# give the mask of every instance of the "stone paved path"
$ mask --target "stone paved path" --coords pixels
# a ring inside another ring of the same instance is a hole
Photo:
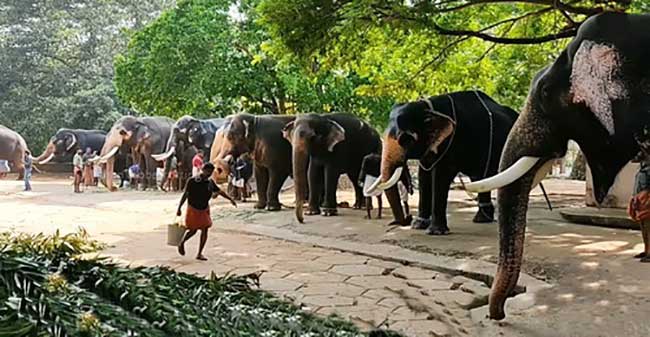
[[[486,303],[489,289],[481,282],[458,276],[454,277],[429,270],[406,266],[398,263],[295,243],[256,236],[221,232],[213,229],[206,251],[209,261],[200,262],[190,258],[196,248],[196,239],[187,244],[188,257],[179,257],[174,248],[152,251],[150,240],[164,241],[164,232],[158,231],[132,241],[116,243],[107,253],[119,259],[125,259],[135,264],[156,265],[167,265],[184,272],[207,275],[212,271],[221,276],[227,273],[240,274],[264,271],[261,277],[261,288],[285,297],[311,311],[324,315],[337,314],[352,321],[364,329],[371,329],[377,327],[388,328],[402,332],[407,336],[475,336],[469,309]]]

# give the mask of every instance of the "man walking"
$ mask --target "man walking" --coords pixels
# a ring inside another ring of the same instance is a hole
[[[208,231],[212,224],[210,213],[209,200],[220,195],[230,201],[233,206],[237,206],[234,200],[220,189],[210,178],[214,170],[214,166],[211,162],[203,165],[200,174],[187,180],[184,193],[180,201],[177,213],[178,217],[182,215],[181,208],[187,199],[188,203],[185,219],[185,223],[187,230],[184,237],[178,247],[178,251],[180,255],[185,255],[185,242],[195,235],[200,230],[201,232],[200,241],[198,253],[195,259],[204,261],[208,259],[203,254],[203,250],[207,241]]]
[[[33,164],[33,159],[29,150],[25,150],[24,167],[24,191],[31,191],[32,189],[30,182],[32,174]]]

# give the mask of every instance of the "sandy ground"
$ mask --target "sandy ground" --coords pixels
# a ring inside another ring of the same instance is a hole
[[[557,286],[537,294],[534,308],[522,312],[512,307],[507,321],[497,323],[485,320],[481,321],[481,336],[650,336],[650,282],[650,265],[637,262],[631,256],[641,248],[639,232],[577,225],[564,222],[557,211],[544,210],[544,202],[537,190],[533,195],[526,241],[526,271]],[[113,193],[91,188],[83,194],[72,194],[71,180],[66,177],[50,177],[36,176],[33,183],[34,192],[23,193],[21,181],[0,180],[0,211],[3,216],[0,229],[33,232],[73,231],[81,225],[98,239],[117,246],[140,234],[161,230],[161,226],[174,220],[174,211],[180,194],[149,192],[124,191]],[[494,261],[497,251],[497,224],[471,224],[476,207],[463,191],[451,191],[449,225],[453,234],[443,237],[431,237],[417,231],[401,229],[390,230],[385,225],[389,219],[365,220],[361,211],[344,209],[339,217],[327,218],[319,216],[307,217],[304,225],[296,224],[291,210],[275,213],[253,211],[248,203],[235,210],[229,208],[224,200],[217,200],[216,226],[234,217],[259,224],[289,228],[297,232],[372,243],[377,242],[389,243],[436,254],[469,257]],[[582,205],[584,184],[579,182],[547,181],[546,186],[556,207],[577,207]],[[340,192],[341,200],[353,201],[351,192]],[[291,193],[282,196],[283,204],[293,204]],[[160,242],[145,242],[145,246],[160,247]],[[411,198],[411,205],[414,210],[418,198]]]

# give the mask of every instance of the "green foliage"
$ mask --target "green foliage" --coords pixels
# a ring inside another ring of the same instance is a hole
[[[155,21],[140,31],[134,34],[125,53],[117,57],[115,62],[116,72],[115,83],[120,97],[132,107],[142,112],[177,117],[186,114],[198,116],[225,115],[242,110],[254,113],[288,113],[342,111],[364,113],[374,110],[386,109],[390,102],[382,97],[363,97],[355,93],[356,88],[367,81],[349,72],[318,71],[297,63],[295,58],[278,54],[272,49],[268,34],[257,22],[256,1],[221,0],[217,1],[197,0],[179,1],[178,6],[165,12]]]
[[[2,2],[0,13],[0,64],[2,68],[0,79],[0,123],[14,129],[24,136],[33,152],[40,152],[57,129],[62,127],[91,129],[96,128],[107,130],[118,117],[127,110],[118,100],[112,83],[114,55],[124,49],[127,41],[124,30],[137,29],[154,17],[163,9],[173,4],[173,0],[87,0],[69,1],[7,0]]]
[[[305,312],[299,308],[272,295],[252,288],[258,281],[258,274],[218,278],[213,275],[207,279],[158,267],[127,268],[101,260],[86,260],[75,257],[97,247],[97,243],[87,240],[84,233],[65,236],[56,235],[52,237],[3,234],[1,238],[2,252],[0,256],[0,335],[5,336],[205,336],[341,336],[365,336],[351,324],[334,317],[324,319]]]

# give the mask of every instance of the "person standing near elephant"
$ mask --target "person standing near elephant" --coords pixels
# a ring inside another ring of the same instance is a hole
[[[83,182],[85,186],[89,186],[93,185],[92,180],[93,182],[93,165],[90,160],[92,157],[92,150],[89,146],[85,150],[85,152],[82,157],[83,165]]]
[[[97,164],[93,164],[93,184],[94,186],[98,186],[99,184],[99,178],[100,180],[102,174],[102,170],[101,165]],[[94,151],[92,157],[92,159],[95,159],[99,156],[98,155],[97,151]]]
[[[7,160],[0,160],[0,178],[5,178],[10,171],[10,168]]]
[[[83,161],[82,154],[82,150],[78,149],[73,158],[73,163],[74,189],[74,193],[81,193],[80,186],[82,179]]]
[[[220,195],[230,201],[233,206],[237,206],[234,200],[220,189],[210,178],[214,171],[214,165],[211,163],[207,163],[202,166],[200,174],[188,180],[185,186],[185,190],[178,207],[177,216],[182,216],[182,205],[188,200],[185,220],[185,224],[187,228],[185,235],[178,247],[179,254],[185,256],[185,249],[184,244],[200,230],[201,232],[199,248],[196,259],[203,261],[208,259],[202,254],[207,241],[208,231],[212,224],[210,213],[209,201]]]
[[[642,233],[642,237],[644,245],[644,250],[635,256],[635,258],[640,258],[640,262],[650,263],[650,136],[647,130],[644,130],[643,139],[636,138],[640,151],[632,161],[640,163],[640,168],[636,175],[634,191],[634,195],[630,201],[628,208],[628,213],[633,220],[638,222]]]
[[[24,191],[31,191],[32,189],[30,182],[32,174],[33,163],[33,159],[29,150],[25,150],[24,169]]]
[[[201,172],[203,166],[203,162],[204,154],[203,150],[199,150],[192,160],[192,176],[194,177],[198,176]]]

